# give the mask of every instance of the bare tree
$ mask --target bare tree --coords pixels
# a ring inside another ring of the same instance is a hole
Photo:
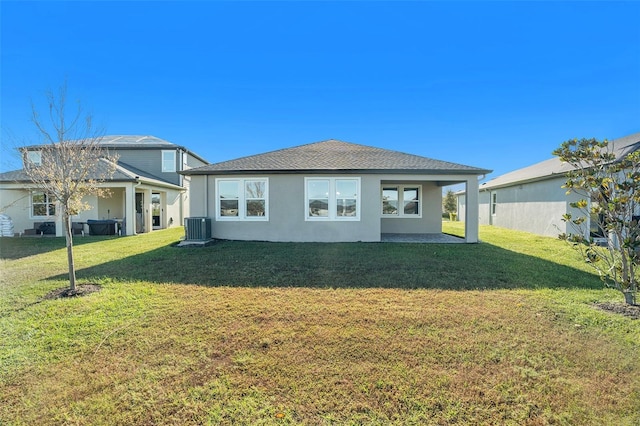
[[[578,213],[566,213],[562,219],[571,225],[577,233],[559,236],[573,243],[583,256],[596,270],[606,285],[623,292],[627,304],[634,304],[640,279],[640,151],[616,152],[606,140],[601,142],[595,139],[575,139],[564,142],[553,154],[572,166],[573,170],[568,173],[566,183],[567,193],[579,194],[580,200],[570,204]],[[595,237],[600,237],[603,242],[599,242]]]
[[[25,161],[25,172],[35,188],[40,190],[58,203],[60,211],[55,213],[61,215],[65,230],[70,289],[72,293],[76,292],[76,283],[71,216],[90,208],[84,197],[89,195],[108,196],[109,190],[99,185],[115,173],[117,157],[111,155],[100,145],[102,134],[94,129],[91,115],[84,113],[79,103],[75,112],[67,115],[67,87],[65,82],[56,94],[50,90],[46,95],[49,113],[48,120],[43,120],[32,103],[32,121],[42,137],[44,143],[38,146],[21,148]],[[38,161],[32,161],[31,152],[39,152]]]

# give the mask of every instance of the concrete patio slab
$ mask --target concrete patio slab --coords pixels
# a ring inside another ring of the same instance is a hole
[[[459,237],[447,234],[437,233],[415,234],[382,233],[381,236],[381,242],[386,242],[419,243],[465,243],[464,238]]]

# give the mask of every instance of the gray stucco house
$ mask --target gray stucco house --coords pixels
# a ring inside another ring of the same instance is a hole
[[[487,174],[489,170],[457,164],[399,152],[335,140],[327,140],[189,169],[179,173],[190,178],[190,215],[207,218],[212,221],[212,237],[220,239],[274,241],[325,242],[380,241],[384,233],[419,234],[442,232],[442,187],[455,184],[465,184],[471,204],[466,210],[465,241],[471,243],[478,242],[478,225],[477,207],[478,177]]]
[[[562,162],[557,158],[553,158],[501,175],[482,184],[479,189],[479,216],[480,224],[491,225],[534,233],[539,235],[555,237],[562,233],[570,234],[576,231],[561,219],[565,213],[578,214],[569,204],[580,199],[576,194],[566,194],[566,189],[562,188],[566,181],[566,173],[572,168],[567,164]],[[608,141],[618,159],[629,153],[640,149],[640,132],[619,139]],[[466,205],[466,195],[463,191],[458,194],[458,212],[464,212]]]
[[[153,136],[123,135],[101,137],[100,145],[105,151],[118,156],[116,171],[112,177],[101,185],[110,190],[111,197],[89,197],[85,200],[92,208],[72,217],[72,222],[87,230],[88,221],[108,219],[117,222],[119,234],[130,235],[180,225],[189,213],[188,192],[190,179],[178,172],[208,164],[206,160],[184,147]],[[55,201],[46,194],[34,188],[24,171],[21,169],[0,174],[0,211],[12,217],[15,232],[21,234],[36,230],[37,224],[50,223],[56,235],[63,236],[63,225]],[[41,146],[34,145],[20,148],[23,160],[37,165],[41,160]]]

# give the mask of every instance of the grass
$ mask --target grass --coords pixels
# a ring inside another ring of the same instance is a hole
[[[352,244],[308,244],[223,242],[201,249],[172,247],[181,235],[181,228],[122,238],[78,238],[76,249],[79,281],[101,283],[103,291],[81,298],[42,301],[46,292],[65,285],[64,242],[60,239],[4,239],[0,240],[0,424],[18,425],[41,424],[525,424],[637,425],[640,421],[640,322],[592,308],[593,301],[623,300],[616,292],[607,291],[570,248],[554,239],[483,226],[480,245]],[[461,232],[459,223],[445,223],[447,233]]]

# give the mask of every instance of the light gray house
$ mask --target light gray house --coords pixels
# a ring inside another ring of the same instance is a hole
[[[442,232],[442,186],[465,183],[472,202],[466,213],[465,241],[471,243],[478,242],[477,192],[479,176],[486,174],[489,170],[441,161],[394,151],[335,140],[328,140],[190,169],[179,173],[191,178],[190,195],[190,211],[192,216],[208,218],[212,221],[212,237],[220,239],[274,241],[325,242],[380,241],[383,234],[426,234]]]
[[[100,185],[110,189],[110,198],[90,197],[86,200],[92,208],[72,218],[73,222],[80,225],[79,229],[88,231],[87,222],[95,220],[115,220],[119,232],[125,236],[173,226],[180,226],[189,214],[189,203],[188,198],[189,178],[178,172],[208,164],[203,158],[183,147],[153,136],[120,136],[104,136],[99,143],[107,151],[118,156],[116,172],[109,180]],[[59,236],[63,235],[63,226],[55,201],[46,194],[34,188],[23,169],[0,174],[0,212],[11,216],[16,234],[38,232],[38,225],[44,223],[51,224],[49,230]],[[37,165],[41,160],[41,146],[35,145],[20,148],[24,160]]]
[[[562,233],[568,234],[575,232],[568,224],[562,221],[563,214],[572,213],[575,217],[577,213],[569,204],[581,198],[574,194],[567,195],[563,186],[566,181],[566,174],[572,167],[555,157],[536,164],[499,176],[479,186],[479,216],[480,224],[491,225],[534,233],[539,235],[555,237]],[[632,135],[610,141],[609,143],[618,159],[640,148],[640,132]],[[465,193],[458,193],[459,212],[466,208]]]

